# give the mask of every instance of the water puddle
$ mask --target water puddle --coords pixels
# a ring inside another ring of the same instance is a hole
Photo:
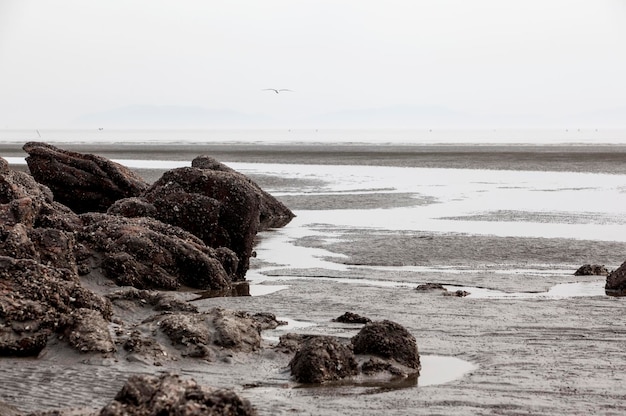
[[[265,296],[288,288],[290,286],[284,285],[278,285],[256,284],[246,281],[233,284],[231,288],[219,290],[208,290],[196,292],[197,297],[190,300],[191,301],[196,301],[219,297],[234,297],[257,296]]]
[[[462,290],[470,293],[466,298],[491,299],[561,299],[577,297],[584,297],[605,296],[605,280],[593,282],[578,282],[558,284],[553,287],[546,292],[516,292],[510,293],[491,289],[474,287],[450,285],[443,286],[450,291]]]

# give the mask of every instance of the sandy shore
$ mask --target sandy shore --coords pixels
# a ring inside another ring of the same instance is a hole
[[[521,415],[624,414],[626,410],[626,361],[624,353],[625,327],[620,323],[625,299],[603,296],[567,298],[493,299],[445,297],[438,293],[415,292],[415,272],[386,271],[372,266],[345,270],[297,270],[300,275],[355,279],[352,283],[325,278],[288,279],[282,282],[290,287],[266,296],[203,299],[194,303],[201,309],[217,306],[254,312],[269,312],[315,325],[294,331],[348,337],[355,335],[359,327],[331,321],[348,310],[375,319],[389,319],[404,325],[416,338],[422,356],[454,356],[478,365],[469,375],[444,384],[425,386],[407,385],[389,389],[382,386],[300,387],[291,382],[285,368],[289,358],[269,347],[255,354],[233,355],[229,361],[200,364],[192,359],[157,367],[149,363],[118,361],[108,358],[89,358],[52,344],[38,359],[0,359],[0,400],[26,411],[79,407],[96,409],[109,402],[130,374],[174,371],[208,385],[230,387],[251,401],[261,415],[313,414],[318,415]],[[357,266],[404,265],[408,266],[449,265],[451,270],[421,271],[419,281],[493,288],[509,292],[544,292],[555,284],[582,281],[602,281],[602,277],[574,277],[575,266],[594,261],[615,269],[625,259],[626,244],[558,239],[506,238],[428,233],[373,233],[360,230],[334,229],[335,240],[304,238],[297,243],[346,255],[340,262]],[[122,150],[92,146],[76,148],[114,158],[141,158],[188,160],[204,152],[225,161],[308,163],[363,163],[429,167],[464,167],[626,173],[626,148],[541,149],[477,148],[453,149],[449,147],[393,151],[376,149],[333,148],[325,151],[264,146],[261,150],[242,145],[197,147],[184,149],[132,147]],[[571,269],[571,274],[517,274],[512,272],[541,263],[548,269]],[[259,175],[260,186],[271,183],[273,189],[298,185]],[[388,287],[357,283],[359,279],[376,279],[407,283]],[[408,202],[400,194],[395,201],[385,197],[371,203],[378,206],[399,206]],[[0,148],[2,157],[20,155],[19,149]],[[342,201],[317,201],[319,209],[335,206]],[[287,202],[299,207],[311,202],[293,198]],[[258,257],[252,267],[272,267]],[[292,271],[276,269],[275,275],[293,275]]]

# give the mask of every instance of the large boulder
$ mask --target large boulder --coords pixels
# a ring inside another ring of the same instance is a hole
[[[301,383],[321,383],[338,380],[357,375],[359,370],[357,362],[351,349],[334,338],[322,336],[307,338],[299,347],[289,364],[291,373],[295,380]]]
[[[260,205],[259,198],[253,186],[241,176],[229,172],[205,170],[190,167],[169,170],[144,193],[145,199],[154,205],[157,211],[156,218],[166,223],[178,226],[197,236],[209,246],[214,248],[227,247],[235,253],[239,260],[236,275],[238,280],[245,280],[245,274],[249,267],[249,259],[252,255],[254,240],[259,227]]]
[[[62,334],[67,330],[73,330],[76,335],[84,329],[91,330],[81,325],[75,314],[77,310],[89,310],[100,316],[100,319],[109,320],[112,314],[112,309],[109,301],[82,287],[76,274],[67,269],[49,267],[32,260],[0,257],[0,355],[36,356],[46,345],[51,334],[56,333]],[[81,345],[79,349],[85,351],[89,350],[89,345]]]
[[[49,144],[37,142],[29,142],[22,147],[29,155],[26,159],[31,174],[37,181],[49,187],[54,195],[56,200],[69,207],[77,213],[94,212],[105,212],[117,199],[138,196],[149,186],[144,180],[126,167],[100,156],[75,152],[59,149]]]
[[[277,228],[282,227],[289,223],[295,216],[292,211],[274,197],[262,189],[258,184],[248,177],[242,174],[213,158],[206,155],[195,158],[192,162],[192,167],[208,170],[227,172],[240,177],[252,185],[260,201],[260,216],[259,231],[263,231],[272,228]]]
[[[85,225],[77,235],[77,239],[92,251],[94,260],[102,259],[100,265],[105,275],[115,281],[118,285],[131,286],[141,289],[148,288],[174,290],[183,285],[201,289],[223,289],[230,286],[231,279],[221,262],[222,260],[230,270],[232,259],[224,255],[223,251],[218,251],[208,247],[196,237],[181,229],[148,217],[132,218],[103,214],[83,214],[81,218]]]
[[[211,388],[199,385],[192,379],[182,380],[176,375],[169,374],[160,376],[142,375],[131,376],[112,402],[101,410],[100,416],[133,416],[166,415],[188,416],[203,415],[228,416],[254,416],[256,412],[247,399],[241,398],[231,390]]]
[[[352,338],[353,349],[355,354],[370,354],[387,359],[392,359],[401,364],[410,368],[419,370],[421,366],[415,337],[408,332],[404,327],[397,323],[387,320],[370,322],[364,326],[357,335]]]
[[[621,296],[626,295],[626,261],[622,265],[608,275],[606,279],[605,290],[607,294],[617,296]]]

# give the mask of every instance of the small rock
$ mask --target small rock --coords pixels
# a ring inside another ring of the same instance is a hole
[[[333,338],[321,336],[307,339],[300,347],[289,364],[291,373],[295,380],[301,383],[322,383],[341,379],[358,374],[358,364],[353,353],[350,349]]]
[[[347,312],[342,315],[332,320],[335,322],[347,323],[356,324],[365,324],[371,322],[371,319],[359,315],[355,313],[349,312]]]
[[[575,271],[574,276],[608,276],[609,272],[604,265],[598,265],[584,264]]]

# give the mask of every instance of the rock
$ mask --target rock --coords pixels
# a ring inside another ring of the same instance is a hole
[[[432,283],[428,282],[430,283],[421,284],[417,286],[415,290],[420,291],[427,291],[440,290],[447,291],[447,290],[442,284],[438,283]]]
[[[105,295],[113,304],[121,307],[127,309],[125,303],[131,302],[136,306],[144,307],[145,306],[150,306],[156,311],[181,312],[191,312],[198,313],[197,307],[189,303],[179,299],[168,293],[160,292],[156,291],[140,290],[133,288],[124,290]]]
[[[193,379],[181,380],[178,376],[169,374],[160,376],[142,375],[131,376],[112,402],[101,410],[100,416],[132,416],[165,415],[189,416],[196,415],[235,416],[254,416],[256,412],[247,399],[241,398],[231,390],[216,389],[198,385]]]
[[[19,223],[12,226],[0,225],[0,255],[12,257],[18,259],[32,259],[48,266],[60,268],[66,268],[75,273],[77,272],[77,262],[74,254],[75,240],[72,233],[67,232],[55,229],[43,228],[31,228]]]
[[[29,155],[26,159],[30,171],[35,180],[49,187],[57,200],[78,213],[93,212],[105,212],[116,201],[123,198],[138,196],[149,186],[144,180],[127,168],[100,156],[89,154],[84,154],[63,150],[45,143],[29,142],[22,147]]]
[[[195,357],[210,357],[214,348],[246,352],[251,352],[260,348],[261,342],[261,324],[247,313],[228,310],[220,308],[215,308],[207,312],[199,313],[176,313],[159,316],[152,319],[159,322],[159,328],[167,335],[174,345],[182,347],[183,355]]]
[[[67,207],[53,200],[53,195],[49,188],[37,182],[29,175],[23,172],[10,170],[4,170],[0,175],[0,224],[7,226],[12,226],[20,223],[27,227],[50,228],[72,232],[82,225],[76,214]]]
[[[264,191],[258,184],[248,177],[238,172],[209,156],[204,155],[196,158],[192,161],[192,166],[200,169],[227,172],[239,176],[244,180],[251,184],[255,190],[260,202],[260,218],[259,231],[263,231],[272,228],[279,228],[284,226],[290,222],[295,216],[292,211],[270,194]]]
[[[301,334],[293,333],[288,333],[279,337],[279,344],[274,348],[285,353],[293,353],[297,351],[304,342],[310,339],[315,337],[319,337],[320,335]]]
[[[304,383],[322,383],[335,380],[338,380],[358,374],[358,364],[353,353],[350,349],[333,338],[321,336],[310,338],[302,343],[289,364],[292,375],[297,382]]]
[[[608,276],[609,272],[604,265],[598,265],[584,264],[575,271],[574,276]]]
[[[144,198],[140,197],[132,197],[118,200],[111,205],[107,211],[108,214],[115,215],[119,215],[130,218],[137,217],[152,217],[156,219],[157,213],[156,207]]]
[[[99,312],[84,308],[80,308],[72,312],[72,326],[66,330],[69,344],[80,352],[99,352],[104,353],[116,351],[107,323]]]
[[[395,376],[406,377],[409,375],[403,371],[397,366],[395,366],[389,362],[376,357],[372,357],[361,365],[361,372],[366,375],[372,375],[384,372],[388,373]]]
[[[359,315],[351,312],[347,312],[337,318],[333,319],[333,321],[338,322],[344,323],[365,324],[371,322],[371,319]]]
[[[168,171],[145,192],[144,197],[157,208],[156,218],[166,223],[178,226],[199,237],[204,243],[213,248],[226,247],[232,250],[239,260],[236,273],[237,280],[243,280],[248,269],[254,241],[259,225],[259,199],[253,186],[240,175],[222,171],[213,171],[194,168],[181,168]]]
[[[387,320],[368,323],[364,326],[357,335],[352,338],[353,349],[355,354],[371,354],[388,359],[392,359],[403,365],[419,371],[420,367],[420,360],[416,340],[404,327],[397,323]]]
[[[608,275],[606,279],[605,290],[607,294],[615,296],[622,296],[626,295],[626,261],[616,269]]]
[[[220,308],[216,308],[211,311],[213,318],[212,323],[215,329],[213,336],[213,342],[220,347],[241,351],[248,352],[254,351],[260,348],[261,340],[261,326],[258,322],[266,320],[257,320],[253,318],[245,312],[236,312],[225,310]]]
[[[164,289],[171,290],[179,288],[182,284],[199,289],[222,289],[230,286],[231,279],[220,262],[222,256],[189,233],[179,228],[163,223],[152,218],[127,218],[119,216],[103,214],[84,214],[80,217],[86,225],[77,235],[77,239],[94,252],[94,258],[103,257],[101,264],[104,274],[120,285],[132,286],[141,289]]]
[[[277,328],[279,326],[289,324],[285,321],[281,321],[277,320],[276,315],[272,313],[264,312],[256,313],[249,317],[256,322],[260,330],[268,330]]]
[[[109,320],[112,314],[112,309],[109,301],[91,292],[80,285],[77,275],[66,269],[48,267],[33,260],[0,257],[0,355],[36,356],[45,346],[50,335],[54,333],[62,333],[74,323],[73,314],[82,308],[94,311],[104,319]]]
[[[9,164],[7,160],[1,157],[0,158],[0,174],[5,174],[9,172]]]
[[[454,297],[465,297],[471,294],[470,292],[462,290],[457,290],[453,292],[448,291],[446,290],[443,294],[443,296]]]

